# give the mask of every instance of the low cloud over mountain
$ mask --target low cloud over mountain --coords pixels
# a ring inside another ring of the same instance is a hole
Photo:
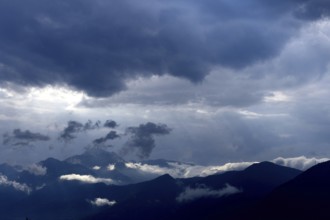
[[[192,188],[188,187],[175,199],[179,202],[190,202],[197,199],[211,197],[217,198],[225,196],[229,196],[233,194],[239,193],[242,191],[228,184],[223,188],[218,190],[213,190],[204,186],[201,186],[197,188]]]

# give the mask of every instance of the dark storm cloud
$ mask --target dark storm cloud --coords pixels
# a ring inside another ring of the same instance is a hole
[[[67,142],[68,141],[69,141],[76,138],[76,134],[81,132],[95,129],[99,128],[101,123],[102,122],[98,121],[94,123],[92,121],[88,120],[89,121],[84,124],[76,121],[68,121],[67,125],[64,129],[60,135],[59,139]]]
[[[87,120],[89,121],[85,123],[83,129],[83,130],[88,131],[86,130],[91,130],[95,129],[100,128],[101,123],[100,121],[96,121],[94,124],[91,120]]]
[[[32,142],[41,141],[49,141],[50,139],[50,137],[39,133],[34,133],[28,130],[23,131],[20,129],[14,129],[11,134],[6,133],[6,134],[3,135],[3,144],[6,145],[21,146],[28,145]]]
[[[33,0],[23,1],[15,0],[7,1],[0,1],[0,72],[0,83],[11,82],[26,86],[43,86],[49,84],[65,84],[76,89],[82,90],[93,96],[108,96],[124,89],[126,80],[141,76],[162,75],[167,74],[188,79],[193,82],[200,82],[214,66],[220,65],[231,68],[242,68],[261,60],[265,60],[277,54],[302,23],[289,19],[290,15],[295,15],[297,19],[327,16],[330,4],[326,1],[293,0],[289,1],[263,1],[259,0],[233,1],[218,0],[194,1],[181,0],[177,1],[158,1],[144,0],[140,1],[124,0],[120,1],[110,0],[73,0],[69,1]]]
[[[137,127],[129,127],[126,129],[126,133],[131,136],[130,137],[129,139],[122,150],[123,153],[127,153],[133,151],[140,159],[144,159],[149,157],[152,151],[155,147],[156,146],[154,136],[165,135],[169,134],[170,133],[172,129],[170,128],[165,124],[157,124],[150,122],[149,122],[145,124],[141,124]]]
[[[103,144],[109,140],[113,140],[120,137],[120,135],[118,135],[116,131],[111,131],[104,137],[102,137],[94,140],[93,143],[95,145],[99,145]]]
[[[104,124],[104,127],[110,128],[114,128],[118,127],[118,125],[116,121],[111,120],[107,120]]]

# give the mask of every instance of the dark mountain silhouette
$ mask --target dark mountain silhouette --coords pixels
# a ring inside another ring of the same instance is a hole
[[[175,219],[229,219],[233,214],[250,208],[266,195],[278,186],[295,177],[301,173],[301,171],[294,169],[277,165],[269,162],[262,162],[260,163],[254,164],[242,171],[232,171],[221,174],[208,176],[209,177],[201,178],[183,179],[182,181],[187,183],[191,187],[206,186],[212,189],[222,189],[227,183],[237,188],[242,192],[226,197],[216,198],[203,198],[183,205],[180,210],[176,214]]]
[[[51,183],[57,181],[61,175],[73,174],[88,175],[94,175],[94,173],[92,169],[90,169],[78,164],[72,164],[52,158],[49,158],[45,160],[38,163],[41,166],[46,169],[46,173],[43,175],[36,175],[27,171],[22,171],[19,175],[18,181],[26,183],[33,188],[42,186],[42,185]]]
[[[153,180],[131,185],[123,186],[117,188],[117,197],[121,192],[127,194],[122,199],[118,199],[118,203],[112,207],[105,210],[96,215],[85,218],[86,220],[101,219],[111,219],[115,220],[124,219],[142,219],[146,220],[157,219],[167,219],[171,214],[175,212],[176,208],[175,198],[181,192],[182,186],[176,180],[167,174]]]
[[[228,218],[235,212],[249,207],[275,188],[281,184],[297,176],[301,171],[290,168],[284,167],[267,162],[252,165],[252,166],[242,171],[234,171],[202,178],[174,179],[168,175],[162,176],[154,180],[129,186],[125,188],[130,195],[127,199],[104,211],[96,215],[86,218],[86,220],[99,219],[114,219],[118,220],[133,219],[137,216],[141,219],[149,220],[150,219],[219,219],[219,215],[224,219]],[[204,197],[184,203],[178,202],[177,197],[189,187],[193,189],[200,188],[216,190],[220,190],[225,188],[228,183],[241,191],[232,195],[220,197]]]
[[[280,186],[275,190],[255,208],[249,213],[256,213],[250,216],[254,219],[330,219],[330,162],[325,162],[314,166],[290,181]]]
[[[11,183],[0,183],[0,219],[12,220],[23,219],[27,216],[31,219],[40,220],[45,219],[52,220],[59,219],[92,220],[104,219],[119,220],[134,219],[145,220],[158,219],[162,220],[201,219],[213,220],[254,219],[294,219],[297,215],[302,220],[312,216],[312,213],[317,212],[317,219],[327,219],[327,202],[330,197],[328,187],[330,183],[330,162],[317,165],[303,173],[298,170],[265,162],[254,164],[242,171],[232,171],[205,177],[197,177],[182,179],[176,179],[167,174],[148,181],[125,185],[123,184],[151,177],[136,170],[126,166],[126,162],[115,154],[98,150],[94,150],[62,161],[52,158],[40,162],[37,164],[48,171],[43,174],[37,175],[27,171],[20,171],[7,165],[0,165],[0,170],[9,175],[7,179]],[[90,184],[79,181],[70,181],[60,180],[60,176],[68,174],[90,175],[99,178],[113,178],[118,185],[107,185],[103,183]],[[161,167],[172,168],[166,160],[141,161],[142,165],[151,165]],[[30,194],[19,189],[17,184],[22,184],[32,189]],[[115,165],[112,169],[108,169],[109,164]],[[96,164],[100,169],[92,169]],[[99,156],[101,162],[96,163]],[[97,199],[103,203],[96,203]]]

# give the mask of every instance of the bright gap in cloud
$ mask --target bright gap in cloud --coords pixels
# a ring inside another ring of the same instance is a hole
[[[292,100],[292,98],[283,92],[281,91],[275,91],[268,95],[269,96],[264,97],[264,101],[267,102],[288,102]]]
[[[39,101],[47,103],[58,104],[64,104],[65,108],[68,110],[75,108],[76,105],[81,102],[85,95],[83,92],[74,91],[67,88],[56,86],[47,86],[43,88],[36,88],[34,87],[29,89],[27,94],[27,98],[34,101]]]

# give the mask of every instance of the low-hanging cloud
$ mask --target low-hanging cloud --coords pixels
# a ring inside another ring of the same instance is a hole
[[[28,145],[33,142],[42,141],[49,141],[50,139],[50,137],[39,133],[36,133],[32,132],[29,130],[22,131],[21,129],[15,129],[11,132],[13,133],[7,133],[3,135],[3,144],[6,145],[13,145],[17,146],[24,145]]]
[[[304,156],[299,156],[301,157],[287,158],[279,157],[273,160],[272,162],[273,162],[276,164],[293,168],[301,170],[306,170],[311,167],[319,163],[325,162],[330,160],[329,158],[319,158],[311,157],[313,158],[308,158]]]
[[[226,184],[224,188],[218,190],[214,190],[209,188],[205,186],[200,186],[196,188],[192,188],[188,187],[181,193],[179,195],[176,199],[179,203],[190,202],[198,199],[205,198],[210,198],[208,197],[214,198],[218,198],[242,192],[242,190],[228,184]]]
[[[91,120],[89,120],[84,124],[76,121],[70,120],[72,121],[68,121],[67,125],[61,133],[59,137],[59,139],[64,141],[66,142],[71,141],[71,140],[76,138],[77,137],[76,134],[81,132],[95,129],[99,128],[101,123],[100,121],[96,121],[94,124]]]
[[[89,184],[102,183],[104,183],[108,185],[111,184],[115,184],[115,181],[109,178],[97,178],[91,175],[87,175],[73,174],[69,174],[67,175],[63,175],[59,177],[60,180],[67,181],[77,181]]]
[[[109,140],[113,140],[119,138],[120,138],[120,134],[119,136],[116,131],[111,131],[104,137],[102,137],[94,140],[93,143],[95,145],[101,145],[108,141]]]
[[[112,120],[106,120],[106,121],[103,126],[107,128],[113,128],[111,129],[118,127],[119,126],[116,121]]]
[[[94,200],[90,200],[89,203],[95,206],[101,207],[104,206],[112,206],[116,204],[117,202],[113,200],[111,201],[105,198],[95,198]]]
[[[15,182],[17,181],[12,181],[7,178],[8,177],[1,174],[0,175],[0,186],[2,185],[4,186],[8,186],[12,187],[16,190],[24,192],[28,194],[31,193],[32,189],[30,187],[23,183]]]
[[[189,178],[198,176],[203,177],[207,176],[226,172],[231,171],[240,171],[257,162],[247,162],[227,163],[223,165],[215,166],[204,166],[192,164],[175,162],[167,162],[167,166],[153,165],[145,163],[139,162],[137,163],[129,162],[124,164],[127,168],[134,169],[142,173],[148,174],[159,175],[169,174],[175,178]]]
[[[25,170],[30,173],[37,176],[43,176],[47,174],[47,168],[42,166],[38,164],[31,164],[24,168],[24,170]]]
[[[129,139],[126,143],[122,151],[124,154],[132,151],[136,153],[136,154],[140,159],[144,159],[149,157],[152,151],[155,147],[156,145],[155,141],[154,136],[157,136],[166,135],[170,133],[172,129],[170,128],[165,124],[157,124],[150,122],[149,122],[145,124],[140,124],[139,126],[135,127],[129,127],[126,129],[126,133],[131,136],[130,137]]]

